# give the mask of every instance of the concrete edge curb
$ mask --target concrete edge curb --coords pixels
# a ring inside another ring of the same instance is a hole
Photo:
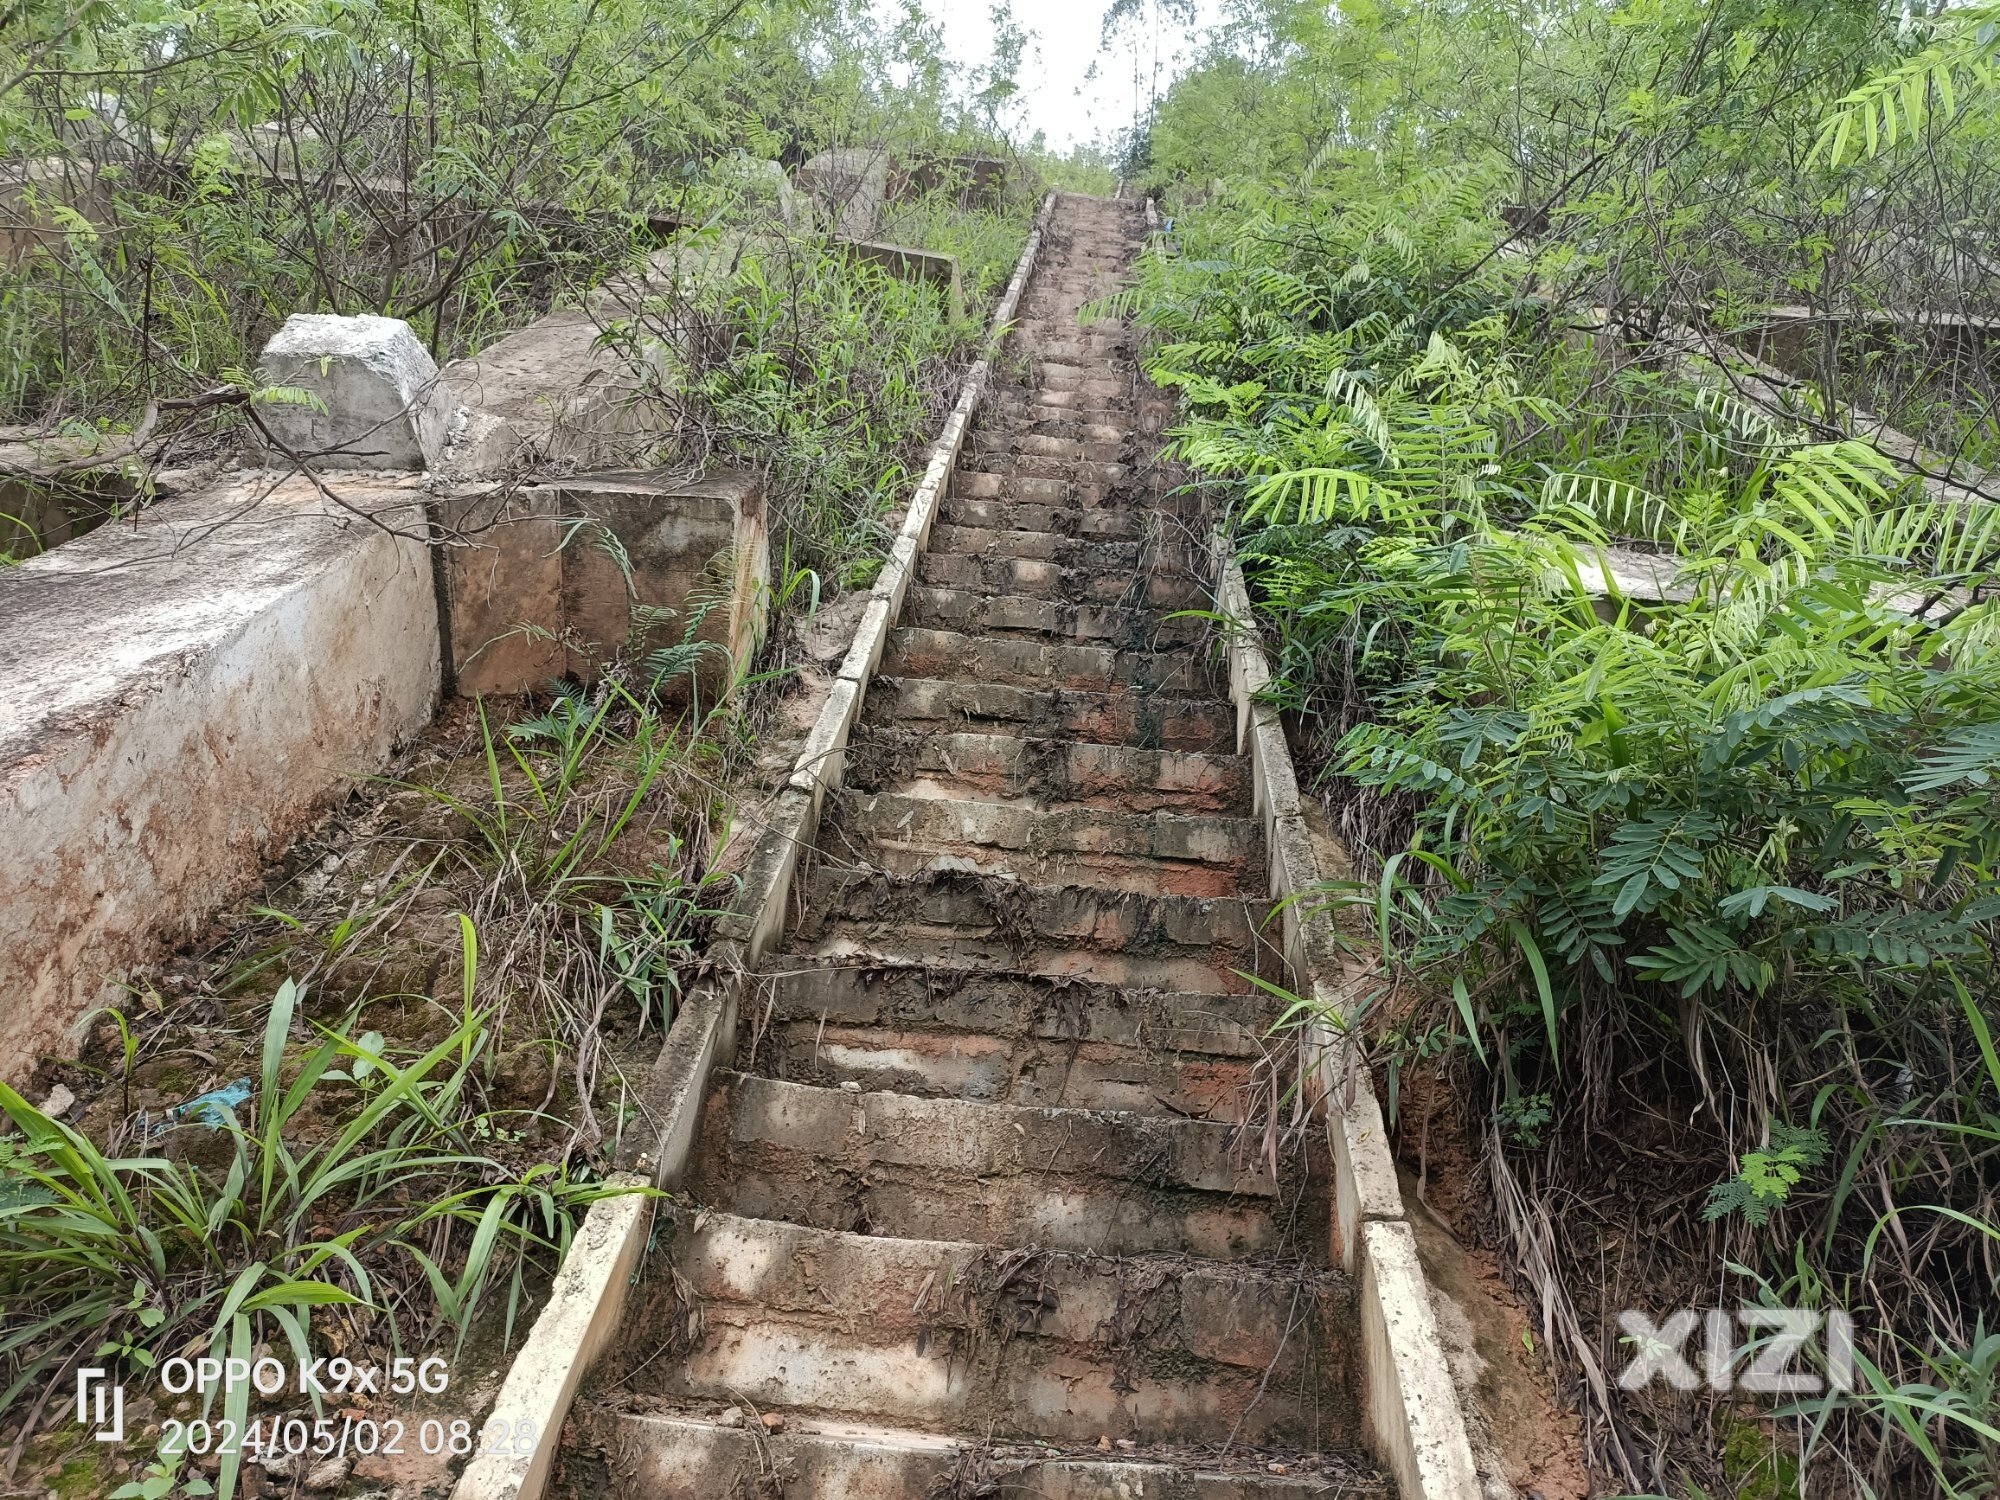
[[[1357,1280],[1367,1439],[1376,1456],[1394,1475],[1404,1500],[1479,1500],[1482,1494],[1462,1411],[1435,1322],[1379,1106],[1356,1049],[1335,1023],[1314,1021],[1305,1038],[1311,1080],[1324,1102],[1335,1171],[1335,1232],[1343,1265]],[[1212,537],[1215,611],[1223,617],[1230,692],[1237,709],[1237,750],[1250,758],[1255,811],[1265,830],[1272,895],[1283,901],[1280,943],[1303,996],[1315,1000],[1325,1014],[1342,1016],[1369,973],[1348,961],[1323,925],[1305,922],[1299,900],[1333,873],[1323,871],[1302,811],[1296,773],[1277,710],[1256,700],[1271,676],[1243,575],[1220,531]]]
[[[746,864],[741,888],[709,948],[711,975],[690,992],[670,1028],[643,1099],[649,1146],[635,1141],[621,1155],[622,1172],[614,1179],[634,1188],[674,1186],[685,1172],[712,1069],[732,1048],[745,974],[782,934],[794,873],[816,830],[825,795],[840,784],[847,742],[911,581],[973,418],[1036,262],[1058,196],[1053,190],[1044,198],[976,361],[939,436],[838,675]],[[452,1500],[537,1500],[548,1478],[571,1402],[620,1320],[652,1222],[652,1196],[635,1191],[598,1201],[588,1212],[556,1277],[551,1297],[516,1356],[482,1432],[503,1421],[509,1433],[533,1433],[531,1451],[477,1456],[452,1487]]]
[[[635,1191],[600,1200],[590,1208],[556,1277],[550,1297],[510,1369],[495,1408],[480,1432],[505,1430],[515,1447],[512,1453],[483,1452],[471,1462],[453,1490],[454,1496],[538,1496],[548,1477],[562,1425],[585,1371],[613,1334],[623,1307],[623,1289],[631,1280],[651,1223],[651,1198]],[[623,1178],[628,1187],[644,1186],[638,1178]],[[520,1451],[523,1434],[531,1438],[526,1452]],[[491,1427],[496,1420],[508,1423],[504,1430]]]

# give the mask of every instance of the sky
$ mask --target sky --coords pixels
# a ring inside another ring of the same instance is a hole
[[[1022,91],[1013,117],[1024,142],[1037,128],[1046,132],[1048,146],[1060,151],[1113,134],[1132,123],[1135,101],[1131,51],[1100,52],[1102,19],[1110,0],[1011,0],[1016,24],[1032,35],[1020,75]],[[921,0],[927,13],[940,25],[951,58],[968,69],[984,65],[993,55],[989,0]],[[1160,86],[1163,90],[1198,35],[1220,10],[1220,0],[1197,0],[1197,24],[1189,33],[1176,26],[1162,48]],[[1150,77],[1142,80],[1140,104],[1150,87]],[[1147,44],[1146,71],[1151,73],[1151,47]],[[1095,63],[1097,78],[1089,77]]]

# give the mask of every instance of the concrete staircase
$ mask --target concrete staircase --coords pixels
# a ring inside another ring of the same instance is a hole
[[[746,994],[738,1055],[711,1087],[685,1195],[661,1209],[649,1269],[595,1391],[579,1408],[559,1480],[573,1495],[893,1500],[1009,1494],[1055,1500],[1389,1494],[1362,1451],[1354,1288],[1329,1262],[1326,1184],[1265,1127],[1274,1091],[1259,1058],[1274,1006],[1246,975],[1285,979],[1266,934],[1265,856],[1224,687],[1211,672],[1202,622],[1167,617],[1207,603],[1197,516],[1144,467],[1167,407],[1136,372],[1129,329],[1078,326],[1079,306],[1116,288],[1143,240],[1140,205],[1070,197],[1059,205],[1009,356],[971,438],[848,753],[845,788],[828,805],[788,938]]]

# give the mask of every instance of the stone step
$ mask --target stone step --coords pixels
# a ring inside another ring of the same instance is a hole
[[[1179,1256],[1101,1257],[961,1242],[861,1235],[720,1213],[663,1207],[653,1231],[674,1268],[673,1291],[629,1337],[642,1364],[631,1388],[661,1394],[915,1423],[923,1427],[1090,1442],[1105,1434],[1138,1442],[1344,1445],[1359,1440],[1356,1406],[1345,1375],[1352,1366],[1352,1290],[1339,1272],[1320,1268],[1191,1263]]]
[[[983,409],[972,430],[976,433],[1001,432],[1042,436],[1123,447],[1129,443],[1136,447],[1141,441],[1128,420],[1098,421],[1074,410],[1052,409],[1029,403],[1008,402]]]
[[[883,954],[858,953],[827,961],[793,954],[770,980],[769,1013],[750,1058],[750,1068],[793,1081],[1028,1105],[1165,1113],[1233,1123],[1249,1117],[1265,1030],[1276,1004],[1263,994],[1176,993],[1119,987],[1100,976],[1009,972],[1004,968],[893,963]]]
[[[1050,885],[947,868],[898,875],[820,864],[805,880],[803,909],[793,928],[798,946],[827,957],[837,948],[901,955],[918,947],[928,951],[910,961],[968,968],[1019,968],[1036,973],[1087,976],[1123,986],[1237,992],[1250,987],[1235,970],[1278,976],[1277,953],[1263,929],[1264,905],[1236,897],[1188,897],[1075,885]],[[946,956],[943,949],[965,949],[964,958]]]
[[[1127,952],[1051,944],[1023,948],[1003,938],[989,938],[961,930],[907,926],[889,932],[832,919],[817,927],[811,939],[801,938],[795,956],[813,964],[857,964],[863,968],[927,968],[931,970],[1006,974],[1034,980],[1088,982],[1163,994],[1213,994],[1219,1004],[1241,1009],[1239,997],[1251,988],[1241,972],[1275,972],[1276,964],[1246,956],[1235,962],[1182,952]],[[964,870],[920,870],[915,874],[964,874]]]
[[[1116,460],[1082,460],[1015,451],[1015,441],[1010,438],[995,437],[989,446],[978,447],[968,438],[966,462],[979,470],[1024,478],[1042,478],[1077,485],[1118,486],[1132,477],[1132,465]]]
[[[862,717],[867,725],[935,732],[997,732],[1027,738],[1062,740],[1163,751],[1227,754],[1235,749],[1236,717],[1233,707],[1217,700],[1131,691],[1039,690],[997,682],[883,676],[872,683]]]
[[[1138,570],[1135,563],[1122,569],[1069,566],[1039,558],[993,554],[967,555],[929,550],[919,559],[918,578],[931,587],[992,595],[1097,605],[1140,604],[1155,610],[1171,611],[1206,607],[1208,591],[1194,578]]]
[[[1193,520],[1203,514],[1200,499],[1192,494],[1157,493],[1139,483],[1102,484],[1077,482],[1072,478],[1039,476],[986,466],[956,470],[947,492],[952,497],[1007,500],[1078,510],[1144,510]]]
[[[1128,580],[1141,569],[1141,547],[1137,541],[1103,541],[1048,532],[1019,529],[988,529],[946,523],[933,529],[929,549],[930,555],[957,558],[989,557],[1030,561],[1080,574],[1117,574]]]
[[[1084,508],[1061,503],[1052,504],[1004,498],[973,498],[949,493],[942,501],[940,515],[943,523],[997,532],[1013,529],[1092,540],[1140,542],[1184,526],[1178,516],[1145,507],[1114,509],[1107,507]]]
[[[1246,991],[1250,983],[1239,974],[1263,968],[1275,978],[1276,964],[1259,965],[1254,954],[1234,960],[1223,954],[1211,960],[1185,952],[1104,950],[1050,945],[1024,948],[1002,935],[985,936],[965,930],[912,924],[887,933],[871,925],[832,919],[815,923],[810,937],[802,933],[796,942],[799,956],[827,963],[853,962],[978,970],[991,973],[1014,972],[1055,979],[1084,978],[1137,990],[1185,990],[1223,994]],[[913,875],[966,873],[919,866]]]
[[[1063,739],[1024,739],[1007,735],[886,728],[872,733],[849,751],[844,783],[854,790],[868,792],[903,791],[936,796],[943,787],[987,801],[1024,800],[1040,806],[1071,804],[1145,812],[1232,814],[1247,811],[1247,765],[1240,758],[1148,750]]]
[[[1122,651],[1112,647],[1062,644],[1014,636],[980,636],[904,625],[891,632],[881,669],[887,676],[953,678],[1050,690],[1099,691],[1127,689],[1185,697],[1221,697],[1224,690],[1217,670],[1204,653],[1186,652]]]
[[[1032,1107],[807,1086],[744,1073],[718,1072],[711,1089],[688,1191],[696,1201],[749,1217],[897,1238],[946,1239],[1113,1255],[1172,1252],[1226,1261],[1276,1249],[1282,1237],[1275,1179],[1244,1132],[1228,1124],[1136,1113]]]
[[[1085,807],[1043,809],[1032,806],[893,793],[845,794],[837,802],[836,827],[822,845],[851,850],[891,873],[912,874],[926,869],[953,868],[1047,882],[1099,885],[1125,890],[1201,896],[1235,896],[1262,886],[1262,830],[1255,820],[1165,813],[1136,814]]]
[[[585,1420],[590,1441],[609,1455],[609,1489],[578,1487],[569,1500],[712,1500],[780,1493],[806,1500],[930,1500],[988,1495],[1024,1500],[1364,1500],[1393,1496],[1393,1486],[1358,1452],[1332,1451],[1274,1459],[1236,1448],[1233,1468],[1210,1452],[1101,1456],[1093,1451],[1066,1453],[1052,1443],[993,1444],[779,1410],[780,1431],[767,1435],[738,1405],[709,1402],[702,1412],[591,1413]],[[730,1426],[718,1420],[726,1409],[735,1413]],[[765,1476],[782,1475],[780,1491]]]
[[[1210,628],[1203,620],[1166,617],[1176,611],[1105,603],[1080,603],[1020,594],[992,594],[969,589],[914,583],[906,597],[906,620],[914,626],[963,632],[1006,631],[1083,642],[1109,642],[1123,649],[1160,650],[1202,642]],[[1199,603],[1175,608],[1201,607]]]
[[[1123,465],[1127,461],[1126,440],[1122,435],[1107,441],[1088,441],[1056,435],[1010,431],[1004,426],[981,425],[968,436],[965,450],[973,454],[998,453],[1021,457],[1033,457],[1079,466],[1111,464]]]

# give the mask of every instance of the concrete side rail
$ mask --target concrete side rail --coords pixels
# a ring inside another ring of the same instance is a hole
[[[1238,749],[1250,757],[1256,810],[1265,830],[1272,896],[1281,901],[1281,943],[1301,996],[1316,1004],[1302,1041],[1312,1082],[1324,1102],[1335,1176],[1335,1240],[1344,1267],[1358,1279],[1367,1440],[1376,1457],[1395,1476],[1404,1500],[1483,1500],[1484,1493],[1431,1304],[1373,1087],[1344,1028],[1356,994],[1372,978],[1368,966],[1342,950],[1327,920],[1312,920],[1306,903],[1315,889],[1347,872],[1328,868],[1304,817],[1291,753],[1276,709],[1259,699],[1271,677],[1244,579],[1224,536],[1215,536],[1216,612],[1223,616],[1231,695],[1238,712]]]

